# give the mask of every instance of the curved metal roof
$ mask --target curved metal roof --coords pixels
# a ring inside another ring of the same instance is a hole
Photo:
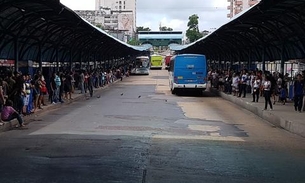
[[[261,61],[264,56],[264,59],[269,61],[285,59],[304,59],[305,57],[305,5],[305,0],[262,0],[261,2],[241,14],[209,35],[187,46],[178,50],[179,53],[196,53],[205,54],[208,58],[216,60],[246,61],[250,60]]]
[[[55,61],[55,56],[58,54],[59,61],[68,61],[92,60],[109,60],[135,56],[146,50],[146,47],[141,47],[131,46],[110,36],[105,32],[95,27],[80,17],[73,11],[63,5],[57,0],[0,0],[0,58],[5,59],[15,59],[15,48],[18,48],[19,60],[32,60],[37,61],[41,57],[42,61],[50,62]],[[41,50],[41,55],[39,54]]]

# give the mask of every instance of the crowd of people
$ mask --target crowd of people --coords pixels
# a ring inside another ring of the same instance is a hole
[[[289,98],[288,96],[289,92],[293,93],[294,110],[302,113],[305,109],[304,105],[305,85],[305,71],[296,75],[295,77],[289,77],[289,73],[284,75],[280,73],[276,72],[271,73],[267,71],[263,72],[263,71],[257,69],[253,71],[249,71],[245,69],[240,72],[235,71],[215,70],[210,70],[208,74],[209,79],[211,82],[212,86],[218,89],[223,92],[239,97],[245,98],[249,93],[253,98],[252,102],[259,102],[260,97],[263,97],[265,100],[265,105],[263,110],[267,110],[269,105],[269,110],[273,110],[273,105],[278,102],[284,106]],[[289,91],[289,87],[291,85],[293,86],[293,90]]]
[[[63,103],[67,100],[73,100],[72,95],[78,89],[82,95],[88,93],[92,98],[94,88],[98,88],[103,87],[113,82],[118,79],[122,80],[124,76],[129,76],[128,66],[122,67],[107,70],[101,69],[97,69],[91,70],[83,69],[75,71],[55,72],[49,75],[43,75],[41,71],[37,71],[32,77],[32,75],[15,71],[7,70],[4,76],[0,78],[0,103],[1,121],[10,121],[17,118],[20,127],[24,126],[23,117],[33,113],[49,104]]]

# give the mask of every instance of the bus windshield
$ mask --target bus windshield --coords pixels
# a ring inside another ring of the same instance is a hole
[[[138,68],[149,68],[150,64],[149,57],[141,56],[143,57],[138,57],[136,58],[135,67]]]
[[[202,59],[200,56],[187,56],[183,57],[183,61],[182,59],[178,59],[178,60],[175,64],[175,68],[180,69],[191,69],[195,68],[200,69],[206,68],[206,64]]]

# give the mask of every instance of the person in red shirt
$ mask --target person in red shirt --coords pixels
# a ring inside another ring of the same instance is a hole
[[[7,100],[4,107],[3,108],[1,113],[1,117],[2,121],[10,121],[17,118],[17,119],[19,123],[20,127],[24,127],[25,126],[23,122],[23,120],[19,114],[12,106],[13,106],[13,102],[11,100]]]

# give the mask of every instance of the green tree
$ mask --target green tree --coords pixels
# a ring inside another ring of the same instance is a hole
[[[140,45],[140,41],[135,38],[131,38],[133,39],[130,39],[127,43],[131,45],[138,46],[136,45]]]
[[[159,29],[161,31],[173,31],[173,29],[169,27],[164,26],[160,26]]]
[[[105,28],[100,24],[96,24],[96,28],[97,27],[103,30]]]
[[[200,33],[198,24],[199,24],[198,18],[199,19],[198,15],[195,14],[189,17],[189,21],[187,25],[188,26],[188,30],[186,32],[186,36],[190,42],[193,42],[201,38],[202,37],[204,36]]]
[[[137,27],[137,32],[142,31],[150,31],[152,30],[148,27],[147,27],[139,26],[141,27]]]

